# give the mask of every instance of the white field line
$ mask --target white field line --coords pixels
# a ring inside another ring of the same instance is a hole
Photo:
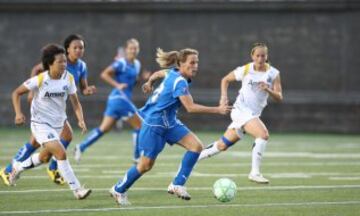
[[[340,159],[338,158],[347,159],[360,159],[360,153],[322,153],[302,152],[266,152],[263,157],[272,158],[301,158],[324,159]],[[229,151],[229,152],[222,154],[216,157],[251,157],[250,151],[246,152],[233,151]],[[121,160],[122,156],[113,156],[89,155],[88,160]],[[182,158],[184,154],[163,154],[158,157],[164,159]],[[0,156],[0,160],[9,160],[13,157],[9,156]]]
[[[350,175],[356,177],[360,176],[360,173],[342,173],[332,172],[326,173],[328,172],[321,173],[317,172],[311,173],[293,172],[295,173],[264,173],[264,175],[273,178],[309,178],[319,176],[331,177],[338,176]],[[123,176],[125,171],[112,171],[108,170],[106,171],[102,171],[103,174],[109,174],[107,175],[80,175],[79,178],[82,179],[116,179]],[[204,173],[193,171],[191,175],[192,178],[197,177],[247,177],[249,174],[223,173]],[[148,178],[167,178],[175,176],[177,172],[158,172],[154,174],[143,175]],[[49,177],[45,175],[37,175],[33,176],[22,176],[21,179],[46,179]]]
[[[339,205],[360,205],[360,200],[354,200],[352,201],[337,201],[303,202],[276,203],[270,203],[248,204],[226,204],[204,205],[184,205],[176,206],[172,205],[164,206],[147,206],[129,207],[107,208],[95,208],[73,209],[53,209],[33,210],[11,211],[0,211],[0,215],[29,214],[38,214],[61,213],[87,212],[98,212],[121,211],[125,211],[148,210],[171,209],[187,209],[192,208],[192,209],[215,208],[237,208],[241,207],[243,208],[247,207],[247,208],[270,207],[290,207],[294,206],[299,207],[320,206]]]
[[[266,190],[273,191],[282,190],[315,190],[338,189],[360,189],[360,185],[308,185],[286,186],[272,186],[268,185],[266,186],[241,187],[236,188],[239,191],[243,191]],[[27,193],[43,193],[50,192],[48,193],[59,192],[70,192],[70,189],[33,189],[29,190],[12,190],[0,191],[0,194],[6,194]],[[164,186],[165,187],[135,187],[130,189],[130,191],[166,191],[168,187]],[[210,187],[189,187],[188,190],[191,191],[209,191],[213,189]],[[92,191],[103,191],[108,192],[110,188],[93,188]]]
[[[353,181],[358,181],[360,180],[360,176],[355,177],[353,176],[344,176],[342,177],[331,177],[327,178],[330,180],[341,181],[350,181],[348,180]]]
[[[298,167],[303,166],[360,166],[360,162],[352,162],[348,161],[350,162],[265,162],[261,165],[263,166],[267,166],[272,167],[270,166],[281,167],[290,167],[294,166]],[[252,165],[249,163],[233,163],[229,162],[229,163],[224,162],[220,163],[219,162],[209,163],[205,163],[201,161],[197,163],[197,166],[203,167],[249,167]],[[79,164],[80,165],[73,163],[72,166],[74,168],[102,168],[106,165],[106,168],[113,167],[123,167],[127,168],[133,165],[127,162],[126,163],[118,164],[105,164],[107,165],[101,164],[87,164],[89,163]],[[155,167],[169,167],[178,166],[180,162],[180,161],[176,163],[166,163],[158,162],[160,163],[155,163]]]

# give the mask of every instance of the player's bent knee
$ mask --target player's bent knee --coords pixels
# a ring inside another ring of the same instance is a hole
[[[144,163],[139,163],[137,166],[138,171],[143,174],[144,173],[150,171],[152,169],[153,165],[152,163],[146,163],[142,162]]]
[[[228,147],[227,145],[222,142],[218,142],[217,147],[220,151],[226,151]]]
[[[204,149],[202,143],[196,143],[192,145],[189,150],[195,152],[200,152]]]
[[[66,152],[64,151],[58,151],[60,152],[56,152],[54,155],[57,160],[66,160],[67,159],[66,154]]]
[[[265,139],[263,140],[268,140],[270,136],[268,132],[269,131],[265,131],[261,134],[260,138]]]
[[[48,163],[50,160],[52,156],[51,154],[46,154],[44,155],[40,154],[40,158],[39,158],[42,163]]]

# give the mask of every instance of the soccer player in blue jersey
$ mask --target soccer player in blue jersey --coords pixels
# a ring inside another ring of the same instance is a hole
[[[133,89],[139,77],[141,66],[140,62],[137,58],[140,49],[139,42],[133,38],[126,41],[124,48],[124,57],[115,59],[115,61],[102,72],[101,77],[105,82],[114,87],[108,98],[105,112],[100,126],[92,130],[82,143],[75,146],[75,160],[79,163],[83,153],[103,135],[111,130],[118,120],[126,121],[134,130],[133,132],[134,154],[134,160],[137,161],[139,157],[139,154],[137,146],[138,135],[141,125],[141,121],[137,113],[137,109],[131,100]]]
[[[72,74],[74,78],[75,84],[80,87],[81,93],[84,95],[91,95],[96,92],[96,88],[92,85],[88,85],[87,76],[88,73],[86,64],[81,58],[83,57],[84,53],[85,46],[83,37],[76,34],[72,34],[67,37],[64,42],[65,49],[67,58],[67,65],[66,70]],[[13,160],[13,161],[22,162],[28,158],[40,145],[36,141],[32,135],[30,141],[24,144],[19,150]],[[57,184],[63,184],[65,183],[59,172],[58,172],[56,160],[52,159],[47,170],[49,176],[51,180]],[[61,138],[60,140],[66,149],[70,143],[72,139],[72,129],[68,121],[66,121],[62,132],[61,133]],[[9,185],[8,178],[12,168],[11,162],[6,168],[1,170],[0,173],[1,178],[6,185]],[[31,74],[32,77],[37,75],[44,71],[43,65],[41,63],[33,67]],[[31,91],[28,96],[28,101],[31,103],[33,95]],[[42,162],[47,162],[50,158],[42,158]]]
[[[128,170],[123,179],[114,185],[110,190],[111,195],[115,198],[116,202],[121,205],[129,205],[126,191],[130,188],[135,181],[152,168],[158,155],[163,149],[166,142],[172,145],[176,143],[183,147],[187,150],[182,160],[178,173],[168,187],[168,192],[186,200],[190,200],[190,195],[186,192],[185,184],[203,148],[203,146],[199,138],[177,119],[176,114],[179,107],[184,106],[188,113],[214,113],[225,114],[230,111],[230,107],[226,105],[220,105],[217,107],[211,107],[195,104],[189,90],[189,84],[192,78],[196,75],[198,67],[198,53],[196,50],[187,48],[179,51],[164,52],[158,48],[157,57],[157,61],[162,68],[171,68],[167,70],[162,70],[154,73],[145,85],[149,89],[154,79],[164,76],[163,81],[150,97],[145,105],[140,111],[143,121],[139,136],[139,148],[141,156],[139,162]]]

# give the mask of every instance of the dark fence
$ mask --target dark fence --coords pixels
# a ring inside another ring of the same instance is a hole
[[[190,47],[200,50],[200,72],[192,87],[193,95],[196,101],[208,104],[218,103],[220,78],[238,66],[250,61],[249,53],[252,43],[262,41],[269,45],[271,64],[278,68],[281,73],[285,99],[282,104],[269,104],[263,114],[263,119],[271,131],[350,132],[360,132],[360,75],[358,71],[360,51],[360,5],[355,1],[265,1],[120,1],[37,1],[1,0],[0,5],[0,102],[0,125],[12,125],[14,115],[11,107],[10,94],[13,89],[28,77],[31,67],[39,61],[41,47],[50,42],[60,43],[69,33],[80,33],[86,38],[86,53],[84,59],[88,64],[90,81],[99,87],[100,93],[93,97],[81,97],[88,123],[92,126],[97,125],[102,117],[107,93],[111,90],[99,78],[99,72],[112,62],[118,46],[130,37],[138,38],[141,44],[140,58],[144,67],[152,71],[158,69],[154,60],[156,47],[168,50]],[[181,117],[191,128],[223,130],[230,122],[230,118],[206,114],[192,115],[181,113]],[[135,100],[138,106],[143,105],[145,97],[137,90],[135,94]],[[230,88],[233,101],[240,83]]]

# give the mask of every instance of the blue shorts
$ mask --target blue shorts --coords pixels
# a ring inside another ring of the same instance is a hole
[[[107,116],[111,117],[117,120],[121,119],[125,120],[134,116],[136,112],[137,114],[137,109],[133,103],[129,100],[124,98],[118,97],[120,98],[115,98],[113,99],[109,98],[107,102],[106,111],[105,109],[104,115]]]
[[[171,145],[175,144],[188,134],[190,131],[186,126],[181,123],[176,124],[174,127],[168,128],[161,127],[157,126],[151,126],[143,123],[139,135],[139,150],[140,154],[149,158],[155,160],[158,155],[164,148],[166,143],[168,143]]]

